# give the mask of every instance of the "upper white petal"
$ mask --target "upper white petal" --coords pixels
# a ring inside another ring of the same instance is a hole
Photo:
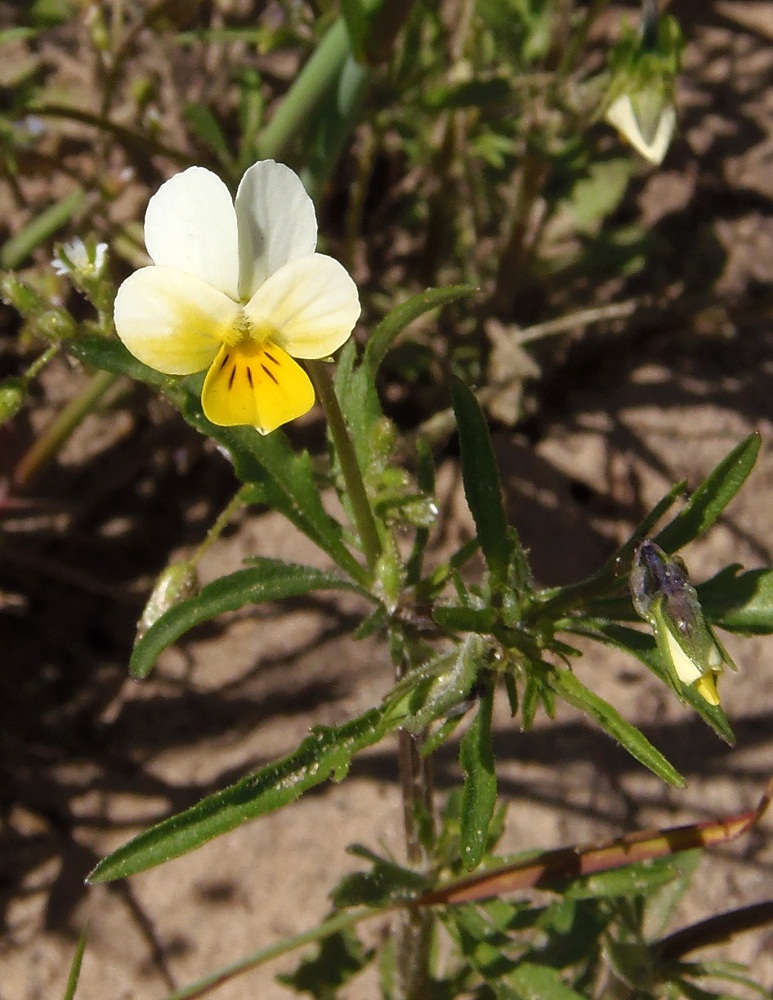
[[[238,244],[236,214],[230,193],[220,178],[205,168],[191,167],[167,180],[150,200],[145,217],[145,239],[148,252],[155,264],[170,266],[206,281],[234,300],[238,299]]]
[[[235,201],[238,225],[239,261],[239,294],[242,301],[248,301],[266,279],[290,261],[313,253],[316,247],[317,227],[314,205],[297,174],[285,165],[272,160],[258,161],[246,171],[240,183]]]
[[[256,326],[270,327],[271,339],[294,357],[304,359],[322,358],[331,354],[347,340],[360,314],[360,305],[356,285],[340,263],[325,255],[311,254],[290,262],[267,279],[244,308],[245,313]]]
[[[150,266],[139,270],[126,279],[119,288],[114,305],[115,324],[118,335],[132,354],[150,367],[167,374],[191,374],[210,366],[223,340],[223,333],[232,330],[241,309],[231,298],[196,276],[166,266]]]

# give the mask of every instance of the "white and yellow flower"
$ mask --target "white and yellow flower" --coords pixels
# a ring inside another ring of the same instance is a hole
[[[146,247],[153,264],[132,274],[119,288],[115,303],[115,323],[118,336],[137,359],[165,374],[187,375],[208,369],[202,392],[202,407],[208,419],[219,426],[252,425],[264,434],[310,410],[316,397],[308,375],[294,359],[327,358],[348,339],[361,312],[356,286],[340,263],[316,252],[317,228],[314,206],[297,175],[284,165],[268,160],[255,163],[242,177],[234,202],[222,180],[204,168],[192,167],[166,181],[149,202],[145,220]]]

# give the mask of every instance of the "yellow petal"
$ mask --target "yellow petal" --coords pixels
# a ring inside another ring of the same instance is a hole
[[[264,434],[306,413],[314,405],[315,395],[311,382],[301,367],[280,348],[270,342],[259,344],[249,342],[235,347],[223,345],[208,372],[202,392],[202,404],[205,415],[212,423],[223,426],[251,425]]]
[[[123,282],[118,291],[114,307],[114,318],[118,335],[130,352],[142,362],[163,373],[183,375],[201,371],[210,365],[224,339],[234,327],[241,312],[240,307],[221,291],[199,278],[171,267],[152,266],[138,270]]]
[[[327,256],[315,253],[290,261],[269,277],[244,308],[245,313],[257,328],[270,328],[272,341],[294,357],[308,359],[322,358],[331,354],[349,338],[360,313],[360,305],[356,285],[341,264]]]
[[[720,701],[717,689],[716,680],[716,676],[712,673],[707,673],[700,678],[696,683],[696,689],[701,696],[711,705],[716,706],[720,704]]]

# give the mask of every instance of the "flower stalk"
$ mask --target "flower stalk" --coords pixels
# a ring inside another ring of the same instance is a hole
[[[325,412],[332,442],[339,461],[354,519],[360,538],[368,569],[374,573],[382,548],[376,524],[354,448],[333,386],[324,362],[308,360],[307,367],[319,400]]]

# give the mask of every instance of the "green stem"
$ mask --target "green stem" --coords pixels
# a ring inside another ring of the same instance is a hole
[[[381,544],[372,510],[356,455],[326,364],[320,361],[307,361],[307,367],[319,399],[325,411],[332,441],[339,461],[352,511],[368,567],[372,573],[381,554]]]
[[[403,806],[403,815],[407,860],[415,869],[427,871],[429,859],[419,831],[418,820],[420,815],[433,817],[433,787],[432,758],[421,756],[418,736],[401,729],[398,733],[398,760]],[[424,1000],[430,993],[430,963],[434,926],[434,917],[430,909],[409,908],[398,913],[395,930],[395,951],[394,1000]],[[401,680],[411,668],[406,656],[397,666],[397,680]]]
[[[58,342],[50,345],[28,368],[23,375],[25,381],[30,381],[35,378],[46,365],[57,355],[61,348],[62,344]]]
[[[350,52],[349,39],[343,19],[339,18],[328,31],[284,98],[271,121],[263,131],[256,144],[259,159],[279,157],[296,131],[310,119],[313,111],[325,97],[329,89],[338,78]]]
[[[367,919],[384,914],[387,910],[359,910],[342,912],[325,921],[317,927],[282,940],[228,965],[188,986],[169,994],[164,1000],[192,1000],[203,995],[211,989],[234,978],[241,973],[260,966],[275,958],[304,946],[315,942]]]
[[[245,483],[237,491],[231,500],[221,512],[210,527],[206,536],[192,556],[188,561],[188,565],[191,569],[195,568],[203,556],[219,537],[228,525],[236,511],[246,504],[248,496],[252,488],[251,484]]]
[[[609,2],[609,0],[593,0],[582,21],[572,37],[561,59],[556,72],[556,79],[560,81],[569,75],[573,70],[578,57],[586,41],[591,28]]]
[[[57,453],[86,415],[94,409],[98,403],[119,377],[112,373],[101,371],[93,376],[81,393],[68,403],[45,430],[19,462],[14,473],[13,481],[16,487],[27,487],[39,473],[48,460]]]

